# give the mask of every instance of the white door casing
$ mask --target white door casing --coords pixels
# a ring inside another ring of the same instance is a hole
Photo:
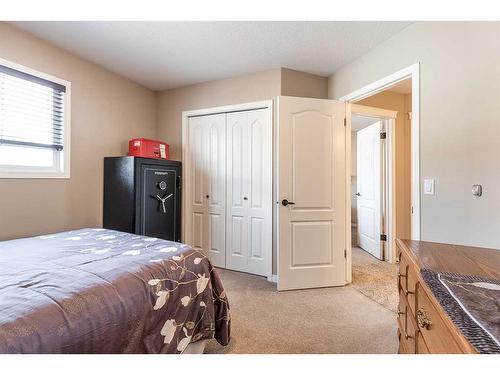
[[[226,159],[225,128],[225,113],[205,116],[193,117],[189,119],[190,171],[190,191],[192,222],[191,245],[196,249],[203,250],[215,266],[225,267],[225,164]]]
[[[226,268],[266,276],[270,273],[268,267],[271,261],[270,257],[272,253],[272,126],[268,108],[248,111],[227,113],[227,162],[226,167],[227,179],[226,252]]]
[[[381,127],[381,121],[378,122],[358,131],[357,136],[357,198],[358,234],[359,246],[363,249],[379,259],[383,259],[381,248],[380,236],[381,232],[381,141],[380,137]]]
[[[285,290],[345,285],[346,279],[345,259],[346,239],[346,205],[345,194],[346,190],[345,119],[345,103],[340,101],[290,97],[278,97],[277,153],[278,157],[278,197],[279,201],[278,218],[278,290]],[[285,199],[293,203],[285,206],[281,202]]]

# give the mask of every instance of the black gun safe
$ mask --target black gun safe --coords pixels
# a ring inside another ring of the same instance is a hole
[[[103,228],[116,230],[180,242],[181,238],[181,162],[175,161],[154,159],[126,156],[128,157],[104,157],[104,189],[103,212]]]

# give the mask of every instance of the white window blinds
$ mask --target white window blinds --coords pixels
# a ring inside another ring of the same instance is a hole
[[[60,151],[64,148],[63,126],[65,86],[4,66],[0,64],[0,144],[48,148]]]

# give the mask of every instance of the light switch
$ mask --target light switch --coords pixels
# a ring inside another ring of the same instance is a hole
[[[434,195],[434,179],[424,179],[424,194],[427,195]]]

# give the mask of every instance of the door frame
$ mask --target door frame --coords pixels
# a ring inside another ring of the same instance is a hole
[[[182,113],[182,195],[182,213],[181,242],[186,243],[191,242],[192,224],[192,214],[190,206],[188,203],[189,193],[191,189],[191,173],[189,153],[189,118],[193,117],[233,112],[237,112],[264,109],[268,110],[270,129],[268,128],[270,140],[270,150],[267,150],[271,156],[272,171],[274,170],[274,155],[273,150],[274,128],[274,123],[273,100],[260,101],[223,106],[184,111]],[[264,249],[268,260],[267,271],[267,278],[272,280],[273,248],[274,241],[272,239],[270,249]],[[272,237],[274,237],[273,228],[274,224],[273,209],[271,211],[271,228]],[[274,176],[272,172],[269,177],[273,186],[274,183]],[[269,204],[273,207],[274,197],[271,197]]]
[[[354,103],[383,91],[396,84],[408,78],[412,78],[412,98],[411,155],[411,198],[413,211],[411,236],[413,240],[420,240],[421,234],[421,217],[420,194],[420,92],[420,62],[414,64],[369,84],[358,89],[338,99],[350,103]]]
[[[395,219],[396,195],[394,174],[395,166],[395,123],[398,112],[364,105],[350,104],[350,115],[355,114],[361,115],[378,119],[385,120],[387,126],[385,130],[387,136],[385,144],[385,159],[380,161],[386,167],[384,197],[380,200],[387,217],[381,219],[381,227],[387,236],[387,240],[385,246],[383,246],[384,260],[395,264],[396,256],[394,243],[395,239]],[[349,121],[346,126],[346,140],[349,158],[347,158],[349,174],[351,171],[351,122]],[[350,174],[349,176],[348,197],[349,208],[348,212],[349,218],[349,222],[348,229],[350,242],[351,236],[351,195]],[[349,270],[351,266],[352,257],[351,246],[348,246],[347,261]],[[348,271],[346,274],[349,279],[350,275]]]

